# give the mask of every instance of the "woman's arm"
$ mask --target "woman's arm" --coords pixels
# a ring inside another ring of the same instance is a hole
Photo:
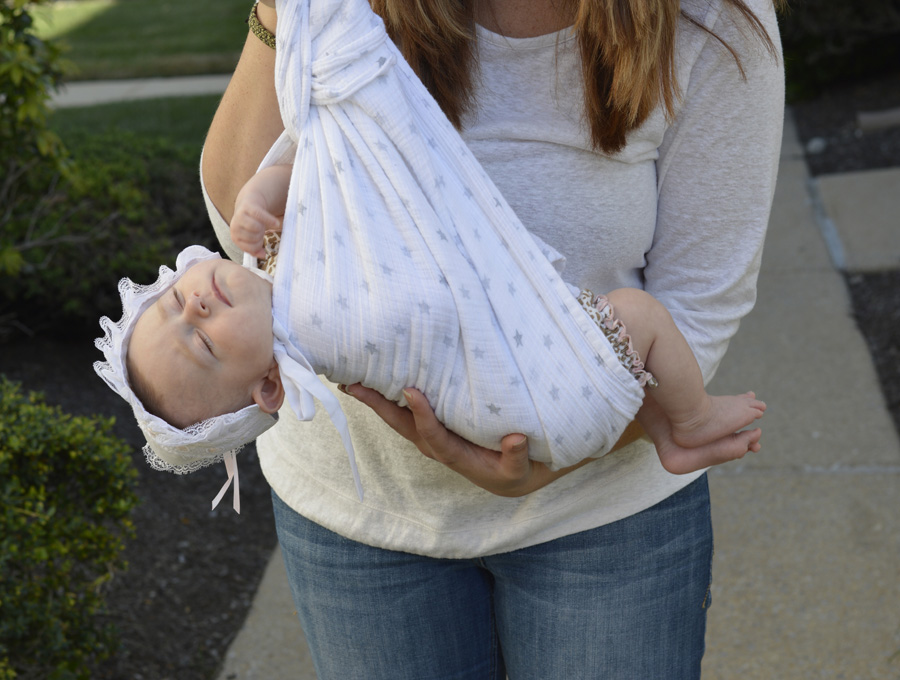
[[[756,295],[756,283],[777,174],[784,110],[784,79],[781,58],[770,53],[756,35],[725,10],[705,22],[740,55],[744,79],[730,53],[713,38],[707,36],[688,75],[679,82],[684,91],[680,107],[661,144],[657,164],[658,190],[657,225],[644,273],[646,290],[666,306],[690,345],[707,381],[711,378],[743,316],[752,309]],[[778,31],[771,0],[751,0],[747,4],[757,14],[777,47]]]
[[[210,127],[204,147],[202,169],[204,183],[210,199],[226,221],[230,223],[233,215],[235,199],[243,186],[255,173],[264,156],[283,130],[274,84],[275,51],[264,44],[249,31],[240,60],[220,103]],[[262,0],[257,8],[258,18],[265,28],[274,33],[277,20],[273,0]]]
[[[524,496],[595,460],[588,458],[572,466],[553,471],[543,463],[529,459],[527,440],[523,434],[510,434],[503,438],[500,452],[478,446],[449,431],[438,420],[424,395],[413,389],[405,390],[408,407],[401,407],[374,390],[356,384],[342,389],[371,408],[393,429],[400,435],[414,443],[423,455],[442,463],[478,486],[494,494],[507,497]],[[612,449],[614,451],[635,441],[644,434],[638,422],[632,422]]]

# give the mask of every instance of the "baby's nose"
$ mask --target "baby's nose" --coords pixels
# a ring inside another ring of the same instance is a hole
[[[191,313],[198,316],[205,317],[209,315],[210,311],[208,306],[199,292],[195,291],[189,295],[186,302],[186,309]]]

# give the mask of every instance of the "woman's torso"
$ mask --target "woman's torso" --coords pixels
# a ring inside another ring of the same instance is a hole
[[[378,546],[440,556],[462,556],[497,552],[539,542],[624,517],[666,497],[689,480],[672,481],[661,474],[653,449],[642,442],[610,455],[522,499],[504,499],[483,491],[447,468],[422,456],[413,446],[393,433],[365,406],[336,392],[348,419],[366,498],[365,505],[357,502],[341,444],[331,423],[322,414],[311,423],[299,423],[288,414],[258,442],[265,475],[279,496],[304,515],[348,537]],[[526,226],[569,259],[563,278],[575,286],[599,292],[626,285],[639,286],[645,251],[651,245],[655,218],[655,157],[664,129],[661,118],[646,126],[618,159],[607,158],[591,150],[580,117],[580,99],[570,94],[579,91],[574,45],[567,32],[513,41],[479,28],[479,63],[475,111],[465,118],[464,138]],[[609,508],[585,511],[599,492],[605,494]],[[640,488],[619,481],[631,477]]]

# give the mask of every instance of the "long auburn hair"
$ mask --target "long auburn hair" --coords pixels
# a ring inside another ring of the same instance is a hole
[[[574,26],[581,58],[585,105],[584,117],[589,127],[593,147],[609,154],[624,148],[627,133],[641,125],[661,101],[668,116],[673,116],[679,92],[675,74],[674,52],[679,18],[712,35],[731,53],[743,77],[740,58],[733,48],[681,9],[679,0],[565,0],[575,11]],[[373,8],[384,19],[388,32],[414,70],[435,98],[453,124],[459,128],[464,113],[471,103],[475,35],[474,0],[370,0]],[[772,54],[776,55],[776,47],[761,22],[742,0],[724,0],[726,5],[736,10]],[[779,6],[785,0],[772,0]]]

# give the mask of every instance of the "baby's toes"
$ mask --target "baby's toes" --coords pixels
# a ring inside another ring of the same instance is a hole
[[[758,452],[761,447],[760,443],[761,435],[761,431],[758,427],[751,430],[747,430],[737,433],[737,435],[743,438],[746,447],[745,450],[749,452]]]
[[[747,392],[744,396],[748,397],[747,404],[749,408],[759,412],[757,418],[761,416],[765,411],[767,407],[766,403],[760,400],[756,399],[755,393],[751,391],[752,392]]]

